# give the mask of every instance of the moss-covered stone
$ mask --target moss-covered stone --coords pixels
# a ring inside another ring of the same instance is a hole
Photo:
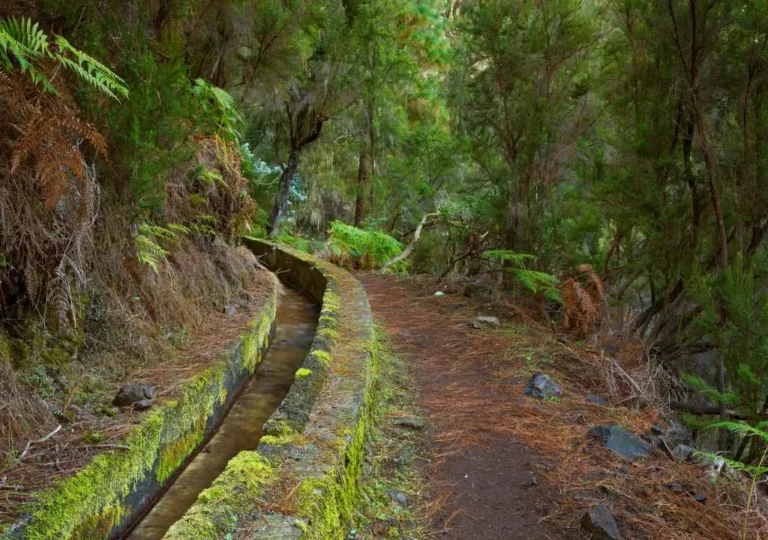
[[[95,457],[87,467],[53,487],[36,495],[36,501],[28,507],[27,519],[7,533],[9,537],[42,540],[69,538],[106,539],[125,527],[144,509],[130,506],[127,501],[137,490],[148,490],[145,497],[134,497],[133,501],[151,499],[194,452],[215,426],[215,418],[222,416],[228,405],[229,392],[227,386],[242,384],[255,370],[268,343],[277,305],[277,292],[275,288],[264,308],[235,347],[209,368],[181,384],[179,394],[143,414],[140,424],[119,443],[128,449],[104,453]]]

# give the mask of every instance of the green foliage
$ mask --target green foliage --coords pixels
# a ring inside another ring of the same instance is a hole
[[[402,245],[394,238],[380,231],[363,230],[343,223],[339,221],[333,221],[329,233],[328,248],[331,252],[332,258],[341,264],[351,264],[357,267],[370,269],[379,267],[402,252]],[[392,268],[396,271],[404,271],[404,264],[398,263],[398,268]]]
[[[229,93],[222,89],[212,85],[199,77],[195,82],[192,91],[203,109],[204,117],[197,120],[203,122],[207,120],[212,123],[212,131],[219,135],[236,141],[239,136],[238,125],[242,122],[242,118],[233,98]]]
[[[49,77],[46,73],[45,61],[50,61],[76,74],[78,78],[114,99],[128,96],[128,89],[124,81],[107,67],[86,53],[74,47],[63,36],[54,36],[54,47],[50,45],[48,35],[42,30],[37,22],[33,23],[29,17],[0,19],[0,66],[9,73],[17,67],[31,78],[34,83],[41,85],[50,92],[57,93]]]
[[[192,230],[186,226],[176,223],[171,223],[166,227],[162,227],[154,224],[144,223],[138,227],[138,233],[134,239],[134,246],[137,258],[140,262],[150,267],[155,273],[159,273],[159,264],[163,261],[170,252],[161,245],[163,243],[175,245],[178,240],[178,234],[191,234]]]
[[[523,285],[526,289],[535,294],[539,294],[551,300],[562,303],[562,297],[558,287],[559,283],[559,279],[549,273],[533,270],[526,267],[526,262],[531,262],[536,260],[535,256],[528,254],[522,254],[507,250],[489,250],[482,254],[484,258],[500,261],[504,264],[504,270],[514,276],[519,283]]]

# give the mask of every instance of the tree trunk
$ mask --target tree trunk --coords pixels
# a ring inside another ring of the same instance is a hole
[[[279,182],[279,190],[276,196],[274,204],[267,223],[267,232],[268,236],[274,236],[278,234],[279,230],[279,221],[287,205],[290,189],[295,175],[298,169],[298,163],[300,150],[296,148],[292,148],[288,163],[281,175]]]
[[[363,223],[366,211],[365,204],[370,175],[369,153],[367,148],[363,147],[360,151],[359,158],[358,183],[357,189],[354,220],[354,226],[359,228]]]

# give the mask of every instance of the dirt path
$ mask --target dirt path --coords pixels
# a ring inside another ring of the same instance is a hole
[[[549,465],[513,437],[509,424],[517,416],[510,413],[523,399],[520,390],[521,376],[505,367],[505,356],[514,342],[501,334],[473,329],[468,323],[479,314],[487,314],[480,302],[458,295],[434,296],[435,289],[426,281],[368,274],[360,276],[368,294],[376,320],[390,337],[393,349],[413,371],[419,394],[419,401],[425,412],[428,423],[428,438],[434,464],[427,472],[433,499],[443,506],[435,515],[432,526],[435,537],[458,539],[556,539],[579,538],[578,533],[560,531],[548,518],[555,512],[553,487],[546,484],[540,471]]]

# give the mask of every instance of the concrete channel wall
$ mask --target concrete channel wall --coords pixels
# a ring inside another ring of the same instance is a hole
[[[256,370],[273,334],[277,303],[278,287],[274,287],[266,304],[251,322],[248,329],[237,342],[206,370],[182,383],[178,397],[158,404],[142,416],[141,424],[119,443],[129,448],[99,454],[81,471],[36,496],[36,502],[31,504],[24,519],[8,530],[2,538],[36,540],[53,540],[76,539],[91,540],[120,537],[173,479],[182,466],[212,435],[236,399],[239,391]]]
[[[239,538],[284,538],[343,539],[358,496],[366,435],[375,415],[377,386],[377,364],[374,329],[368,300],[360,283],[347,272],[329,263],[285,247],[254,239],[245,239],[245,244],[285,281],[323,303],[317,333],[310,351],[287,397],[265,425],[265,433],[256,450],[239,453],[211,487],[201,493],[195,505],[165,535],[168,540]]]

